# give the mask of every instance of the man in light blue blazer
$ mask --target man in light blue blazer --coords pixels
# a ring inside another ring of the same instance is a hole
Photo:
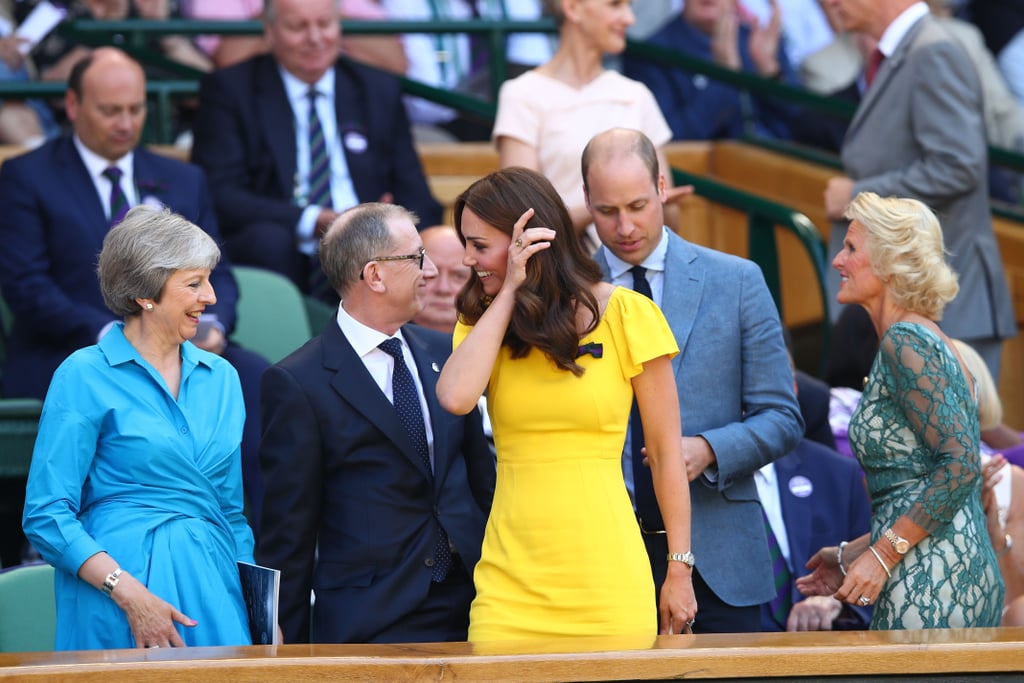
[[[796,399],[779,317],[760,270],[753,262],[688,243],[664,227],[662,204],[666,196],[665,180],[659,173],[655,150],[649,139],[635,130],[613,129],[595,136],[584,150],[582,168],[587,203],[603,246],[595,255],[609,282],[633,288],[632,266],[644,266],[654,301],[660,305],[676,337],[681,352],[673,361],[681,409],[683,450],[690,485],[693,550],[696,560],[693,579],[698,605],[694,632],[740,632],[760,630],[759,605],[774,596],[773,575],[754,474],[760,467],[790,452],[801,439],[804,427]],[[641,523],[656,585],[661,585],[667,569],[667,546],[664,533]],[[633,496],[632,429],[624,451],[624,477]]]

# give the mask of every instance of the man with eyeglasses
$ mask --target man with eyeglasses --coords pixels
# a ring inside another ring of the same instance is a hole
[[[265,373],[261,387],[263,428],[260,457],[266,488],[262,531],[256,555],[259,563],[281,569],[280,624],[286,642],[417,642],[466,640],[470,604],[475,594],[472,579],[493,494],[495,470],[478,411],[459,417],[442,410],[434,393],[437,377],[451,350],[451,336],[407,323],[424,307],[426,284],[438,274],[415,227],[416,216],[398,205],[374,203],[348,209],[328,229],[319,248],[322,268],[341,299],[335,324]],[[310,590],[315,597],[311,626]]]

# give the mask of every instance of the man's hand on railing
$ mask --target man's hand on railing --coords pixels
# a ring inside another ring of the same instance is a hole
[[[684,185],[668,188],[666,191],[666,195],[663,204],[667,207],[671,205],[679,205],[683,199],[694,194],[694,189],[693,185]]]

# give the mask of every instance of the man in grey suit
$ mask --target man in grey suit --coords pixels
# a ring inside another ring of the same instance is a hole
[[[673,360],[682,419],[682,444],[690,490],[693,523],[692,544],[696,562],[692,579],[698,604],[695,633],[760,631],[759,605],[775,595],[771,561],[753,472],[791,451],[801,439],[803,428],[778,314],[759,268],[750,261],[688,243],[664,226],[665,178],[659,174],[656,151],[648,138],[635,130],[613,129],[593,137],[583,154],[582,169],[587,204],[603,246],[595,256],[609,282],[639,290],[649,285],[650,295],[661,307],[682,351]],[[656,585],[661,585],[667,569],[667,547],[663,527],[639,514]],[[622,462],[627,486],[640,510],[645,496],[645,468],[634,464],[633,441],[640,435],[630,429]]]
[[[941,326],[948,335],[968,341],[982,356],[994,376],[998,378],[1002,340],[1016,334],[1016,324],[998,246],[992,228],[988,198],[987,149],[980,80],[966,53],[929,13],[926,3],[912,0],[826,0],[837,11],[845,30],[864,33],[878,41],[877,67],[868,66],[868,86],[848,130],[841,153],[846,175],[829,180],[825,194],[825,208],[831,220],[840,221],[852,197],[865,190],[882,195],[912,197],[925,202],[939,217],[953,268],[959,276],[960,293],[946,308]],[[830,252],[840,251],[847,224],[843,221],[832,224]],[[833,302],[839,285],[838,274],[831,270],[828,287]],[[838,316],[839,306],[833,306],[833,319]]]

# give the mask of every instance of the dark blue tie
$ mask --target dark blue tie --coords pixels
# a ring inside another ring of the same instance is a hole
[[[643,463],[642,449],[645,444],[642,423],[635,398],[631,409],[630,420],[634,490],[637,513],[641,521],[642,528],[646,531],[662,531],[664,527],[655,492],[650,468]],[[629,270],[633,276],[633,289],[653,300],[652,290],[646,276],[646,269],[642,266],[635,266]]]
[[[416,386],[402,353],[402,342],[396,338],[389,338],[377,346],[394,358],[394,368],[392,377],[393,403],[401,423],[408,434],[425,466],[429,476],[432,471],[421,404]],[[436,582],[443,581],[448,573],[452,560],[448,536],[437,519],[437,535],[432,580]],[[431,488],[434,481],[431,476]]]
[[[123,172],[118,167],[108,167],[101,174],[111,182],[111,189],[109,197],[110,211],[110,226],[114,226],[122,221],[130,208],[126,194],[124,192],[120,182]]]

